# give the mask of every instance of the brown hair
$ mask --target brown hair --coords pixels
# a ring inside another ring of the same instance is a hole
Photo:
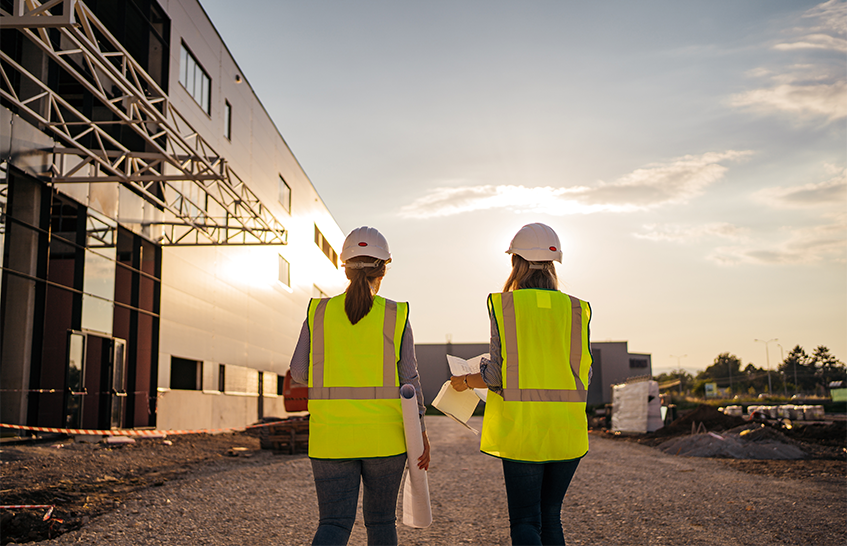
[[[512,254],[512,271],[504,286],[503,291],[508,291],[531,288],[558,290],[558,281],[556,272],[552,261],[546,262],[530,262],[516,254]]]
[[[350,321],[354,325],[367,315],[372,308],[374,297],[371,290],[370,282],[384,276],[386,270],[384,261],[369,256],[357,256],[345,261],[345,273],[350,282],[346,290],[345,311]]]

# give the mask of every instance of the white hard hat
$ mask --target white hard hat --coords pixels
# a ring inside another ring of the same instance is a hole
[[[387,262],[391,260],[391,256],[388,244],[385,238],[377,229],[365,226],[352,230],[344,242],[340,257],[343,263],[354,257],[361,256],[373,257]]]
[[[562,253],[559,238],[553,229],[543,223],[534,223],[523,226],[512,239],[507,254],[516,254],[531,262],[545,262],[554,261],[562,262]]]

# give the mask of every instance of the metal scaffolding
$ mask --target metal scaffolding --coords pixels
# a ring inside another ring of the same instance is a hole
[[[5,52],[0,52],[0,95],[17,109],[17,113],[47,131],[64,146],[54,148],[50,180],[55,183],[84,183],[115,182],[125,185],[165,212],[163,221],[154,223],[163,227],[162,245],[287,244],[287,231],[262,202],[229,167],[225,158],[216,152],[171,104],[166,93],[80,0],[15,0],[13,14],[0,10],[3,29],[16,28],[51,60],[71,76],[113,115],[110,121],[91,120]],[[141,139],[144,149],[130,149],[111,135],[107,129],[117,124],[131,128]],[[60,39],[51,39],[49,29],[55,29]]]

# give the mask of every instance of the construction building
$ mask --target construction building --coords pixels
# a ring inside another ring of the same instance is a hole
[[[593,359],[592,376],[588,391],[587,405],[609,404],[612,400],[612,385],[623,383],[629,378],[647,376],[652,376],[651,354],[629,353],[627,341],[619,342],[590,342]],[[446,356],[448,354],[466,359],[488,353],[489,348],[488,344],[416,344],[416,354],[426,403],[430,404],[436,396],[444,382],[450,379],[450,371]]]
[[[344,236],[197,0],[0,0],[0,193],[2,268],[0,287],[0,418],[3,423],[50,427],[196,429],[243,426],[265,415],[284,416],[280,386],[311,297],[339,293],[347,284],[337,256]]]

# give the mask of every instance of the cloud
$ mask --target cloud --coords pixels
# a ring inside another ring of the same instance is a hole
[[[811,30],[818,31],[831,31],[843,35],[847,34],[847,4],[842,0],[828,0],[828,1],[818,5],[808,10],[803,16],[805,18],[818,18],[820,22],[820,26],[815,27]]]
[[[746,240],[748,229],[726,223],[711,223],[697,226],[684,226],[676,224],[667,224],[661,225],[653,224],[643,225],[644,233],[633,233],[636,238],[660,242],[688,243],[707,238],[715,237],[737,241]]]
[[[822,182],[782,188],[769,188],[757,192],[754,197],[771,205],[778,208],[800,208],[824,206],[837,206],[843,208],[847,201],[847,168],[843,168],[832,179]]]
[[[757,89],[734,95],[729,99],[729,105],[737,107],[748,107],[765,113],[778,112],[785,112],[807,117],[825,116],[830,122],[847,117],[847,81],[843,80],[830,84],[813,84],[805,85],[783,84],[768,88]]]
[[[841,263],[847,262],[847,214],[841,213],[829,217],[833,220],[829,223],[808,227],[788,229],[788,235],[784,241],[769,245],[746,245],[718,248],[708,258],[722,265],[754,264],[761,265],[783,265],[787,264],[806,265],[829,261]]]
[[[733,107],[750,109],[765,114],[786,114],[802,119],[824,117],[829,123],[847,117],[847,81],[843,76],[843,55],[832,56],[814,53],[814,51],[834,51],[842,54],[847,52],[847,21],[847,2],[830,0],[806,11],[801,17],[815,21],[804,28],[795,28],[798,38],[783,41],[772,46],[775,50],[784,52],[795,60],[801,59],[801,64],[791,63],[781,67],[758,68],[747,72],[749,76],[757,78],[770,77],[771,85],[757,88],[729,96],[728,104]]]
[[[773,49],[785,51],[803,49],[816,49],[833,50],[843,52],[847,52],[847,40],[824,34],[814,34],[806,36],[800,41],[789,43],[784,43],[776,44]]]
[[[427,218],[448,216],[481,210],[504,209],[519,213],[540,213],[558,216],[604,212],[631,212],[684,202],[703,193],[706,187],[723,178],[727,169],[721,162],[742,159],[753,152],[728,150],[724,152],[713,152],[700,155],[687,155],[665,163],[652,163],[636,170],[611,183],[600,182],[594,186],[545,187],[528,187],[520,185],[471,185],[435,188],[400,210],[400,215],[409,218]]]

